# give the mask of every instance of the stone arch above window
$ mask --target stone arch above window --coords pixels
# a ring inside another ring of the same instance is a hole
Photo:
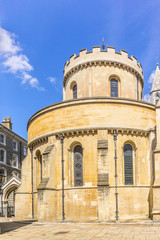
[[[132,145],[128,142],[124,144],[123,153],[124,151],[124,181],[125,185],[133,185],[133,145]]]
[[[2,148],[0,148],[0,162],[6,163],[6,150]]]
[[[76,147],[75,145],[73,149],[74,163],[74,184],[75,188],[77,186],[83,186],[83,153],[82,146],[80,145],[76,145]]]

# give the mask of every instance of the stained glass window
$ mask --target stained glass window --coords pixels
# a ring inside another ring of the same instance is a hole
[[[132,185],[133,183],[133,153],[132,146],[130,144],[126,144],[125,146],[124,144],[124,167],[125,181],[125,185]]]
[[[82,147],[80,145],[76,145],[74,148],[74,186],[83,186],[83,162]]]

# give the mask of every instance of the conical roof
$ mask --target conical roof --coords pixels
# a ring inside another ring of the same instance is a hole
[[[151,92],[158,90],[160,90],[160,70],[157,62],[157,65],[154,78],[152,86]]]

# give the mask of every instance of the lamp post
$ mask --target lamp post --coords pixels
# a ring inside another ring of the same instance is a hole
[[[116,213],[115,211],[116,215],[115,217],[116,219],[117,222],[119,217],[118,216],[118,191],[117,187],[118,183],[117,166],[117,137],[118,133],[117,135],[117,130],[114,130],[113,133],[114,142],[115,150],[115,158],[114,156],[115,160],[115,191],[116,205]]]
[[[2,188],[5,177],[5,176],[1,171],[0,174],[0,188],[1,202],[1,217],[4,217],[3,208],[3,189]]]

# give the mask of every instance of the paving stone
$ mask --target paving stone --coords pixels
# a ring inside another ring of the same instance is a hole
[[[20,226],[20,227],[0,235],[0,240],[39,240],[39,239],[44,240],[73,240],[160,240],[160,223],[152,224],[94,224],[74,224],[70,223],[63,224],[47,223],[43,224],[34,223],[24,226]]]

